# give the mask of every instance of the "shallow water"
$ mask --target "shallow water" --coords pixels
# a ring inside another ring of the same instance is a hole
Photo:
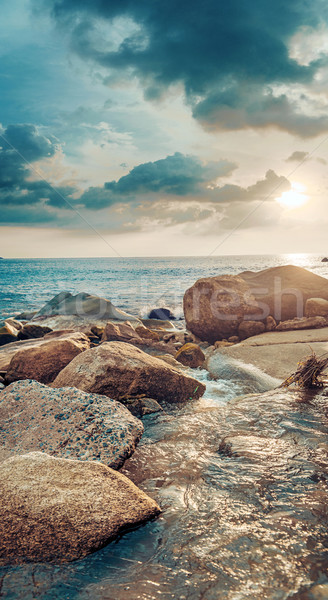
[[[328,436],[328,398],[281,394],[271,397],[232,399],[241,392],[240,384],[225,380],[211,383],[205,397],[164,414],[150,415],[144,419],[145,433],[137,450],[121,471],[159,502],[164,512],[158,519],[125,535],[118,541],[83,560],[66,565],[28,565],[2,570],[1,598],[17,599],[144,600],[178,599],[185,600],[284,600],[288,598],[309,600],[314,597],[302,593],[316,584],[328,585],[327,526],[328,517],[327,460]],[[209,376],[203,371],[199,371],[200,380]],[[258,383],[263,388],[263,379]]]

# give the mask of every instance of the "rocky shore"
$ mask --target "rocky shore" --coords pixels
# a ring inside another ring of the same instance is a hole
[[[26,313],[3,321],[0,331],[0,469],[2,473],[0,563],[5,564],[28,561],[70,561],[97,550],[123,532],[161,513],[159,497],[151,498],[118,471],[133,454],[144,432],[142,416],[166,411],[195,402],[205,394],[206,386],[198,378],[198,368],[206,368],[213,379],[220,379],[220,368],[229,362],[234,368],[252,366],[281,382],[295,369],[297,362],[313,350],[319,354],[328,353],[328,280],[296,267],[281,267],[261,272],[201,279],[185,293],[184,304],[186,328],[178,328],[172,321],[154,318],[143,321],[114,307],[110,301],[85,294],[74,296],[67,292],[59,294],[33,315]],[[243,438],[247,436],[248,457],[252,431],[233,432],[221,441],[221,452],[231,456],[243,456]],[[260,448],[256,439],[253,444],[254,453],[265,452],[265,444]],[[295,402],[294,391],[285,393],[286,402]],[[252,402],[261,405],[260,394],[252,397]],[[231,403],[225,418],[237,408]],[[276,414],[280,408],[273,393]],[[326,461],[320,462],[323,473]]]

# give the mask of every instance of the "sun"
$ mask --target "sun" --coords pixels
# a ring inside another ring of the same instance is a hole
[[[303,185],[292,181],[291,185],[291,189],[282,193],[281,196],[276,198],[276,201],[283,207],[287,209],[293,209],[298,208],[302,206],[308,202],[309,198],[305,193],[306,189]]]

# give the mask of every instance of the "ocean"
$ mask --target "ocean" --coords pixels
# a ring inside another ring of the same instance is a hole
[[[114,305],[135,315],[145,318],[152,307],[169,306],[177,318],[183,317],[182,301],[185,290],[199,278],[224,274],[235,274],[247,270],[257,271],[279,265],[292,264],[304,267],[320,275],[328,277],[328,263],[321,263],[323,255],[305,254],[291,254],[287,255],[223,256],[200,257],[126,258],[8,259],[0,259],[0,319],[28,310],[38,309],[55,295],[62,291],[68,291],[72,293],[86,292],[104,297],[112,301]]]

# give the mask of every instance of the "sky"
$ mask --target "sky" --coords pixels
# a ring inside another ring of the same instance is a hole
[[[328,253],[327,225],[328,145],[328,5],[326,0],[218,0],[39,0],[1,0],[0,15],[0,255],[8,257],[155,256],[296,253]]]

